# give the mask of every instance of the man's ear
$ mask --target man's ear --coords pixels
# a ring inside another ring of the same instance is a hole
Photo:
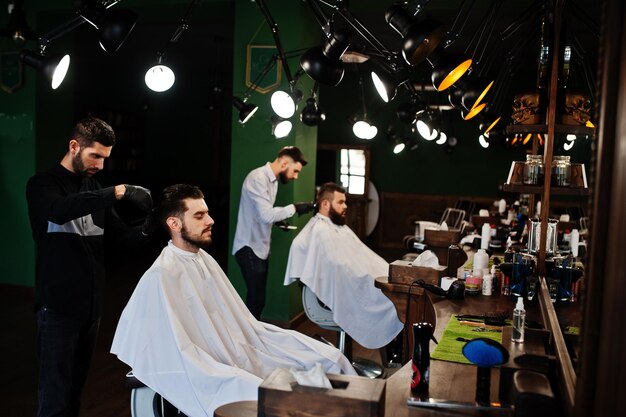
[[[166,223],[170,229],[170,230],[174,231],[179,232],[182,230],[182,223],[179,218],[173,216],[166,218]]]
[[[71,155],[73,156],[77,155],[80,151],[80,145],[78,141],[74,139],[71,139],[69,142],[69,150]]]

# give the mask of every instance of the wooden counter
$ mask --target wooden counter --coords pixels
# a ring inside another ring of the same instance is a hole
[[[505,310],[512,311],[514,305],[513,298],[501,296],[470,296],[463,300],[452,300],[424,293],[422,289],[412,288],[410,296],[413,303],[422,304],[423,310],[411,306],[409,311],[421,312],[425,318],[429,314],[434,314],[433,320],[437,323],[435,330],[435,338],[440,339],[450,318],[456,314],[483,314],[487,312]],[[477,416],[513,415],[511,412],[501,410],[487,411],[473,408],[453,410],[410,407],[405,403],[410,396],[409,384],[411,373],[411,364],[407,363],[386,381],[385,417],[420,417],[450,415]],[[429,394],[431,398],[473,404],[475,395],[476,366],[436,360],[431,360]],[[528,341],[523,344],[513,344],[510,339],[510,332],[505,329],[503,336],[503,344],[511,353],[511,360],[504,367],[492,369],[491,391],[491,400],[497,403],[502,385],[499,377],[510,378],[511,373],[507,374],[506,369],[513,370],[520,367],[514,359],[525,353],[543,354],[541,338],[530,332]],[[244,401],[219,407],[215,413],[215,417],[257,417],[256,402]],[[407,301],[409,294],[409,289],[390,284],[382,278],[376,281],[378,287],[388,290],[397,295],[399,313],[408,307]],[[533,303],[527,306],[527,317],[532,320],[536,319],[539,313]],[[538,343],[532,340],[537,337]]]

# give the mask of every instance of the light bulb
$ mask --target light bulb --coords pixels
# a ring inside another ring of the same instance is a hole
[[[284,119],[288,119],[294,115],[296,108],[295,103],[291,95],[284,91],[279,90],[273,93],[271,97],[271,106],[274,112],[280,117]]]
[[[169,90],[173,85],[175,81],[175,76],[172,70],[168,67],[164,65],[159,65],[154,66],[147,71],[145,77],[145,82],[148,87],[153,91],[158,92],[163,92]]]
[[[70,56],[65,54],[55,69],[52,77],[52,81],[51,85],[52,89],[56,89],[61,84],[65,77],[69,68],[70,62]]]

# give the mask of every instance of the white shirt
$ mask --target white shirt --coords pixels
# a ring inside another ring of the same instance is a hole
[[[291,204],[285,207],[273,207],[276,198],[278,187],[278,181],[272,170],[269,162],[264,165],[251,171],[246,177],[242,186],[237,223],[232,252],[233,255],[243,247],[247,246],[251,248],[257,257],[264,259],[268,258],[270,250],[271,230],[274,223],[292,217],[295,212],[295,206]]]
[[[230,402],[257,399],[258,385],[277,368],[311,369],[318,361],[326,372],[356,374],[349,361],[335,348],[296,332],[258,321],[251,314],[216,261],[203,250],[195,253],[182,250],[170,242],[139,282],[120,318],[110,351],[131,367],[137,378],[190,417],[212,417],[215,408]]]
[[[290,250],[284,283],[285,286],[298,279],[310,288],[313,292],[333,312],[333,320],[349,335],[362,346],[372,349],[385,346],[403,329],[403,325],[391,300],[375,287],[375,278],[388,275],[389,264],[364,244],[349,227],[336,225],[327,217],[318,213],[310,220],[293,241]]]

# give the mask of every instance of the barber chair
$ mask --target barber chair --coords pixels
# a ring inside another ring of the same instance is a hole
[[[337,332],[337,342],[336,346],[351,362],[354,368],[358,374],[372,379],[383,377],[383,368],[375,362],[361,358],[352,359],[352,340],[346,332],[334,322],[332,311],[320,301],[310,288],[302,284],[302,302],[305,314],[315,324],[324,329]]]
[[[131,389],[131,417],[187,417],[181,412],[161,396],[136,378],[132,372],[126,373],[126,378],[125,385]]]

